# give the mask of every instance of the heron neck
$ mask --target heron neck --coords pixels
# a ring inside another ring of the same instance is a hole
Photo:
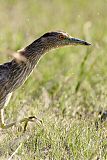
[[[25,48],[23,54],[27,60],[29,60],[31,62],[36,62],[34,63],[38,62],[38,61],[42,56],[43,55],[47,52],[47,48],[45,46],[41,41],[42,40],[38,39],[36,40]]]

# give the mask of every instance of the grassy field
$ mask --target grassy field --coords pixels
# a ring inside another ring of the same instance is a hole
[[[0,160],[6,160],[9,158],[15,160],[107,160],[107,125],[106,119],[103,123],[101,120],[101,113],[107,110],[107,17],[107,0],[88,1],[84,0],[24,0],[0,0],[0,64],[12,58],[8,56],[8,53],[13,52],[24,47],[46,32],[52,30],[64,30],[74,37],[84,39],[93,44],[89,47],[82,46],[63,48],[51,51],[42,59],[33,73],[23,86],[14,93],[10,102],[5,111],[6,112],[5,117],[7,123],[32,115],[35,115],[43,121],[43,125],[39,125],[36,123],[29,123],[26,133],[23,133],[23,124],[17,126],[7,130],[0,130]]]

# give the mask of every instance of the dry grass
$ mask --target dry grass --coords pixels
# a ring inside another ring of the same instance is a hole
[[[8,159],[14,152],[13,159],[16,160],[64,160],[107,160],[107,128],[106,121],[101,123],[99,113],[103,113],[107,107],[107,60],[106,56],[107,46],[107,23],[106,19],[107,5],[106,1],[99,0],[95,1],[75,0],[59,0],[49,1],[39,0],[41,1],[33,0],[22,1],[20,0],[0,0],[0,62],[2,63],[11,58],[6,55],[22,48],[45,32],[51,30],[64,30],[76,37],[85,39],[93,44],[89,49],[83,46],[58,49],[47,54],[40,62],[37,68],[25,84],[18,90],[14,94],[6,111],[5,119],[9,122],[13,120],[20,119],[27,116],[34,115],[43,120],[43,125],[41,125],[30,123],[25,133],[22,132],[23,126],[22,124],[7,130],[0,130],[0,159],[3,160]]]

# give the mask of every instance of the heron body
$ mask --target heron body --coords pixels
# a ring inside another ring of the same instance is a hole
[[[17,58],[15,58],[11,61],[0,65],[0,109],[1,113],[0,120],[0,124],[2,128],[8,128],[16,124],[16,122],[12,123],[9,125],[4,124],[3,111],[4,107],[7,106],[8,103],[11,96],[13,92],[23,84],[29,76],[39,61],[42,56],[47,52],[52,49],[69,45],[90,45],[89,43],[83,40],[77,39],[78,38],[73,38],[66,33],[62,32],[48,32],[23,49],[18,52],[19,54],[20,55],[26,59],[24,60],[17,60]],[[28,121],[32,120],[28,118],[27,121]],[[23,122],[24,120],[20,121]]]

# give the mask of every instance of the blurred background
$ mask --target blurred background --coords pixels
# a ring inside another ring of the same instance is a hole
[[[71,36],[86,40],[92,44],[92,45],[88,47],[82,46],[77,46],[62,48],[55,50],[51,51],[42,59],[33,73],[24,85],[24,86],[14,93],[9,105],[6,110],[6,118],[9,120],[19,119],[22,117],[29,115],[36,115],[45,121],[43,122],[49,124],[54,124],[58,127],[62,120],[64,125],[65,124],[62,128],[68,124],[73,123],[71,120],[77,121],[79,120],[81,124],[80,117],[91,119],[96,119],[98,113],[106,110],[107,106],[107,17],[106,19],[107,11],[107,0],[99,0],[95,1],[91,0],[88,1],[84,0],[24,0],[0,0],[0,63],[5,62],[13,57],[8,57],[8,53],[13,53],[19,49],[23,48],[39,37],[43,34],[49,31],[54,31],[59,30],[63,31],[68,32]],[[80,156],[78,153],[78,157]]]

